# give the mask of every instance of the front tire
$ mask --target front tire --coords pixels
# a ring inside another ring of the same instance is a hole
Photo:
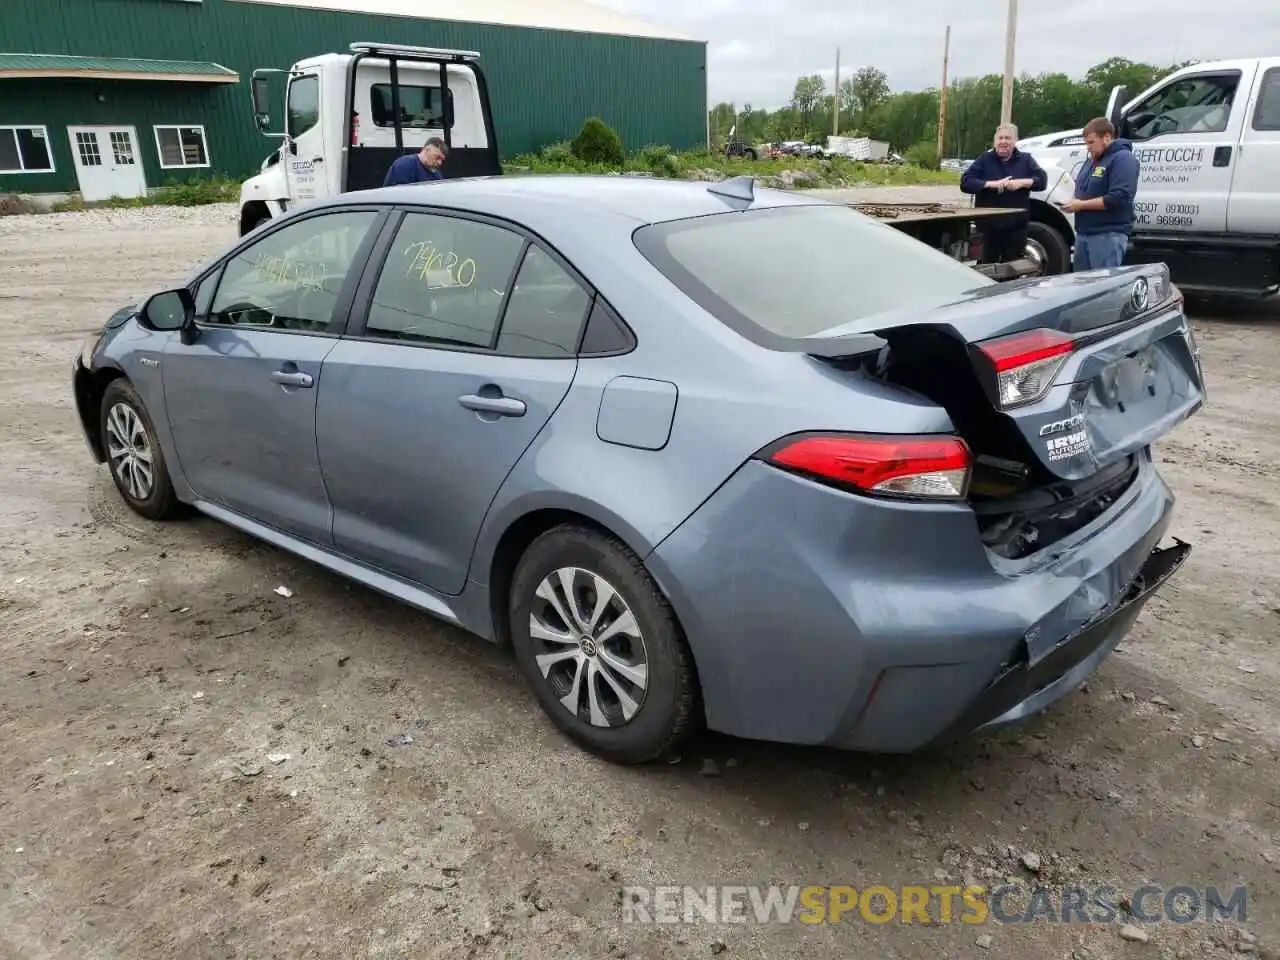
[[[554,528],[533,541],[518,564],[508,599],[513,647],[521,670],[544,711],[565,735],[592,753],[617,764],[640,764],[667,756],[695,732],[701,720],[693,661],[673,611],[635,554],[616,539],[585,527],[573,525]]]
[[[115,379],[106,387],[100,409],[100,430],[107,463],[117,490],[132,510],[150,520],[164,520],[176,516],[180,509],[153,423],[140,397],[132,385],[122,379]]]

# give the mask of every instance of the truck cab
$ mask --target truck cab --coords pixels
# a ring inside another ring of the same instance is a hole
[[[287,70],[259,69],[252,74],[252,94],[255,119],[263,136],[280,140],[280,146],[263,162],[260,172],[243,183],[240,198],[240,236],[287,210],[330,195],[380,187],[391,164],[402,155],[417,152],[429,137],[441,137],[448,151],[441,173],[448,179],[502,174],[486,81],[475,52],[377,43],[352,43],[348,53],[328,53],[298,61]],[[285,74],[286,82],[281,127],[274,131],[268,90],[269,74]]]
[[[1125,263],[1166,262],[1175,283],[1185,291],[1263,297],[1280,291],[1280,56],[1200,63],[1180,69],[1125,102],[1126,90],[1115,88],[1107,113],[1121,138],[1130,140],[1141,169],[1135,208],[1135,222]],[[1032,196],[1032,221],[1052,231],[1068,250],[1074,241],[1073,219],[1052,205],[1073,196],[1075,175],[1088,158],[1080,129],[1026,138],[1017,147],[1035,156],[1050,175],[1046,190]]]

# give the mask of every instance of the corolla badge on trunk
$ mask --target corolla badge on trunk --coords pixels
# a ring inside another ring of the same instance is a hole
[[[1065,432],[1079,426],[1083,425],[1084,419],[1084,413],[1079,413],[1070,417],[1060,420],[1051,422],[1042,426],[1039,431],[1039,436],[1044,437],[1049,436]]]

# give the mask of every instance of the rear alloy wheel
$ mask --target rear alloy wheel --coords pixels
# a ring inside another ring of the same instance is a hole
[[[671,609],[635,555],[614,539],[580,526],[556,527],[533,542],[518,565],[509,599],[513,642],[520,667],[540,703],[557,727],[581,746],[613,762],[633,764],[650,761],[670,752],[696,729],[696,687],[692,659]]]
[[[132,510],[147,519],[156,520],[166,519],[178,513],[179,506],[152,423],[140,398],[132,386],[122,379],[111,381],[104,393],[101,409],[101,436],[107,461],[115,486]]]

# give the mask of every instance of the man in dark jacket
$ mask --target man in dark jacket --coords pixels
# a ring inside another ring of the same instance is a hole
[[[1115,128],[1107,118],[1095,118],[1084,127],[1084,138],[1089,157],[1082,165],[1076,179],[1074,198],[1062,205],[1063,211],[1074,214],[1075,239],[1074,269],[1078,271],[1119,267],[1123,263],[1134,218],[1134,203],[1141,167],[1128,139],[1115,139]]]
[[[442,139],[435,137],[428,139],[419,152],[402,156],[395,161],[388,170],[382,186],[388,186],[444,179],[439,169],[446,157],[446,149]]]
[[[1033,157],[1016,149],[1017,127],[1011,124],[1002,124],[996,131],[993,148],[985,152],[969,166],[962,177],[961,188],[964,192],[975,195],[975,206],[981,208],[1003,208],[1020,210],[1018,214],[995,216],[981,220],[983,237],[983,263],[1008,262],[1022,258],[1025,254],[1031,192],[1043,190],[1047,185],[1047,175]]]

